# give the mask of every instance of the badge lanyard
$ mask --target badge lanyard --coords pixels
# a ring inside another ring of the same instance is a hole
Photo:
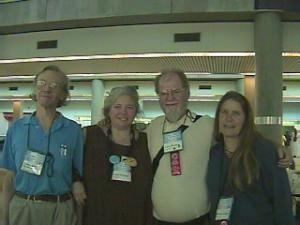
[[[233,194],[229,192],[231,191],[225,190],[229,188],[225,186],[229,185],[228,184],[228,173],[227,171],[224,175],[223,172],[224,170],[225,172],[225,165],[224,161],[225,159],[225,155],[223,155],[222,158],[221,164],[220,182],[221,184],[219,192],[221,196],[220,196],[217,209],[216,214],[215,220],[225,224],[226,222],[230,220],[231,213],[234,200],[233,195]]]
[[[186,125],[185,124],[187,117],[190,117],[190,112],[191,111],[187,110],[183,123],[177,130],[169,132],[164,132],[165,128],[166,119],[164,120],[162,130],[162,136],[164,137],[164,141],[163,145],[165,146],[165,138],[169,139],[172,143],[168,144],[168,149],[166,152],[164,148],[164,153],[170,153],[170,162],[171,172],[172,176],[177,176],[182,174],[182,171],[180,159],[180,152],[183,148],[183,144],[182,127]],[[176,150],[172,150],[173,147]]]
[[[46,171],[48,177],[52,177],[53,175],[53,169],[54,159],[53,155],[49,152],[50,148],[51,132],[53,122],[53,120],[49,129],[49,132],[47,140],[46,158],[45,162],[48,164],[47,171],[47,173]],[[43,151],[39,151],[30,147],[30,135],[31,121],[31,117],[30,120],[28,127],[27,134],[27,149],[34,152],[41,152]]]
[[[130,146],[128,146],[127,156],[123,155],[121,155],[113,154],[112,145],[113,140],[112,135],[112,134],[110,127],[107,131],[106,146],[107,144],[106,153],[106,161],[108,164],[108,169],[107,174],[110,181],[114,177],[118,180],[117,176],[122,177],[122,173],[126,178],[123,178],[125,179],[120,178],[120,181],[125,181],[130,182],[131,180],[131,167],[135,167],[137,163],[134,159],[128,156],[132,149],[135,142],[134,133],[132,129],[131,129],[130,133],[131,135]],[[117,175],[116,174],[116,173],[121,173]]]
[[[156,154],[152,161],[152,173],[154,177],[159,166],[160,161],[165,154],[164,151],[164,146],[163,144]],[[195,115],[197,116],[193,117],[190,111],[188,112],[188,116],[192,123],[194,123],[203,116],[200,115]],[[182,134],[189,126],[184,125],[180,125]]]

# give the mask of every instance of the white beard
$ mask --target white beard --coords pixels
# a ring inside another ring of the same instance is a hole
[[[175,110],[170,110],[166,109],[165,111],[165,115],[166,119],[170,122],[175,122],[179,120],[184,114],[186,112],[186,108],[184,106],[183,108],[179,108]]]

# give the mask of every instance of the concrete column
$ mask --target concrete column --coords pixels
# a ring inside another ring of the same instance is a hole
[[[142,118],[144,114],[144,101],[140,99],[139,102],[140,110],[139,117]]]
[[[238,79],[236,84],[236,88],[237,92],[241,93],[242,94],[246,93],[245,92],[245,83],[244,79]]]
[[[23,107],[22,107],[23,105],[21,101],[13,101],[13,120],[16,120],[22,117],[23,115]]]
[[[239,79],[237,82],[237,91],[245,96],[249,102],[252,108],[252,109],[254,113],[256,108],[255,101],[255,80],[254,76],[246,76],[242,79]]]
[[[270,11],[260,12],[255,16],[254,31],[254,43],[256,62],[256,74],[255,78],[256,98],[256,123],[260,132],[268,138],[272,140],[279,145],[281,145],[282,131],[281,132],[282,120],[282,35],[282,25],[280,12]]]
[[[103,115],[102,111],[104,103],[104,98],[105,90],[103,81],[99,80],[93,80],[92,83],[92,99],[91,106],[92,104],[91,111],[91,124],[95,124],[102,119],[103,119]]]

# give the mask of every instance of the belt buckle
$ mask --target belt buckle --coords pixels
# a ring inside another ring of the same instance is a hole
[[[33,201],[37,203],[42,203],[44,201],[36,199],[36,197],[37,196],[33,195]]]

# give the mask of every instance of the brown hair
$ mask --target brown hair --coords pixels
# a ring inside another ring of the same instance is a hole
[[[62,99],[60,99],[57,105],[57,107],[62,107],[60,106],[66,105],[66,100],[68,96],[69,98],[69,80],[66,74],[57,66],[53,65],[49,65],[49,66],[44,67],[41,71],[36,74],[34,80],[34,86],[36,86],[36,82],[37,82],[39,76],[46,71],[51,71],[61,75],[62,79],[62,88],[65,94],[65,97]],[[30,95],[30,96],[33,101],[37,101],[35,91],[33,91]]]
[[[188,91],[188,98],[190,95],[190,86],[186,75],[182,70],[178,69],[168,69],[164,70],[161,71],[160,75],[156,76],[154,82],[155,87],[155,91],[158,95],[159,93],[159,82],[160,80],[164,75],[175,74],[178,76],[181,81],[182,87],[183,88]]]
[[[240,132],[240,142],[232,158],[232,161],[229,170],[229,180],[233,186],[241,190],[246,186],[250,185],[253,181],[259,177],[259,166],[257,160],[253,151],[256,138],[260,135],[256,130],[253,113],[250,105],[248,101],[244,96],[239,93],[235,91],[229,91],[222,97],[218,104],[215,116],[214,128],[214,132],[213,134],[214,138],[217,142],[224,143],[223,135],[220,133],[219,126],[219,120],[220,110],[225,101],[230,100],[235,101],[239,103],[245,115],[245,118],[243,126]]]

